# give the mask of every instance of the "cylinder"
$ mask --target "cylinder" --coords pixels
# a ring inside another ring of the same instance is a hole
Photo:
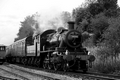
[[[73,21],[69,21],[68,24],[68,29],[70,30],[74,29],[74,26],[75,22]]]

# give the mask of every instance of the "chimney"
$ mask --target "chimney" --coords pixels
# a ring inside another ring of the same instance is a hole
[[[74,26],[75,22],[73,21],[69,21],[68,24],[68,30],[73,30],[74,28]]]

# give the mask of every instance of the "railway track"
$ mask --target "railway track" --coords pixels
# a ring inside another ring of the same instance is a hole
[[[38,80],[42,79],[43,80],[43,79],[48,80],[59,80],[61,79],[57,78],[47,76],[34,73],[30,71],[28,71],[18,68],[12,66],[6,65],[4,65],[5,67],[19,72],[25,73],[29,75],[31,75],[31,77],[35,77],[35,79],[34,80]],[[27,80],[32,80],[34,79],[29,78],[31,79],[24,79]],[[17,72],[16,71],[16,73],[17,73]]]
[[[30,80],[30,79],[23,76],[17,74],[5,69],[0,67],[0,71],[1,70],[10,74],[14,76],[18,77],[23,80]],[[6,77],[0,76],[0,79],[5,80],[17,80],[19,79],[15,79]]]
[[[120,80],[120,76],[116,75],[108,74],[97,73],[93,72],[95,73],[91,72],[86,73],[89,74],[92,76],[98,76],[108,78],[110,80],[110,79],[115,80]]]
[[[22,65],[15,65],[11,64],[9,65],[5,65],[8,67],[13,68],[20,71],[24,71],[30,73],[28,72],[32,72],[33,75],[42,76],[47,78],[45,79],[52,80],[83,80],[81,78],[77,79],[76,78],[72,78],[68,76],[63,75],[56,73],[45,70],[42,68],[37,68],[37,70],[35,69],[36,67],[27,66],[27,68],[25,68],[26,66],[25,67]]]
[[[62,71],[56,71],[58,72],[52,71],[51,70],[49,71],[54,73],[66,75],[77,78],[82,78],[82,80],[87,80],[85,79],[90,80],[120,80],[120,76],[110,75],[97,73],[89,73],[91,72],[87,73],[83,73],[79,71],[77,71],[71,72],[73,71],[69,72],[65,72],[65,73]]]
[[[0,80],[19,80],[17,79],[12,78],[1,76],[0,76]]]
[[[83,80],[120,80],[120,76],[110,75],[97,73],[93,73],[87,72],[89,73],[83,73],[79,71],[71,72],[73,71],[69,72],[57,71],[57,72],[53,70],[48,70],[46,69],[44,70],[40,68],[38,69],[37,67],[37,71],[43,71],[51,73],[60,75],[64,75],[76,78],[80,79],[81,78]],[[24,71],[24,69],[19,68],[17,67],[16,69],[16,65],[11,65],[13,66],[7,66],[18,70]],[[28,69],[32,68],[33,70],[34,73],[34,70],[36,70],[36,67],[27,67],[27,69]],[[34,75],[40,76],[38,75],[42,76],[41,75],[36,73],[36,74],[35,73],[33,74],[32,72],[32,75]],[[61,80],[59,79],[55,79],[55,78],[52,80]],[[47,77],[49,78],[48,75]],[[25,71],[25,72],[26,72],[27,71]],[[28,72],[29,74],[29,71]],[[46,76],[45,75],[45,77],[46,77]]]

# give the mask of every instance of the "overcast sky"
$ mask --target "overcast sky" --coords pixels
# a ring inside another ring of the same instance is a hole
[[[45,16],[47,15],[48,17],[52,15],[55,15],[63,11],[65,11],[72,12],[73,8],[75,8],[79,6],[84,2],[86,1],[84,0],[0,0],[0,44],[9,45],[12,43],[13,43],[15,37],[17,37],[17,35],[16,35],[19,31],[20,25],[20,21],[23,21],[26,16],[34,14],[37,12],[38,12],[42,15],[40,16]],[[118,0],[118,3],[120,3],[120,0]]]

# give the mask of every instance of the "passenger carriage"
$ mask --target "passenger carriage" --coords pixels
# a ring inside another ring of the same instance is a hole
[[[0,64],[3,64],[5,62],[6,50],[6,46],[1,44],[0,47]]]

